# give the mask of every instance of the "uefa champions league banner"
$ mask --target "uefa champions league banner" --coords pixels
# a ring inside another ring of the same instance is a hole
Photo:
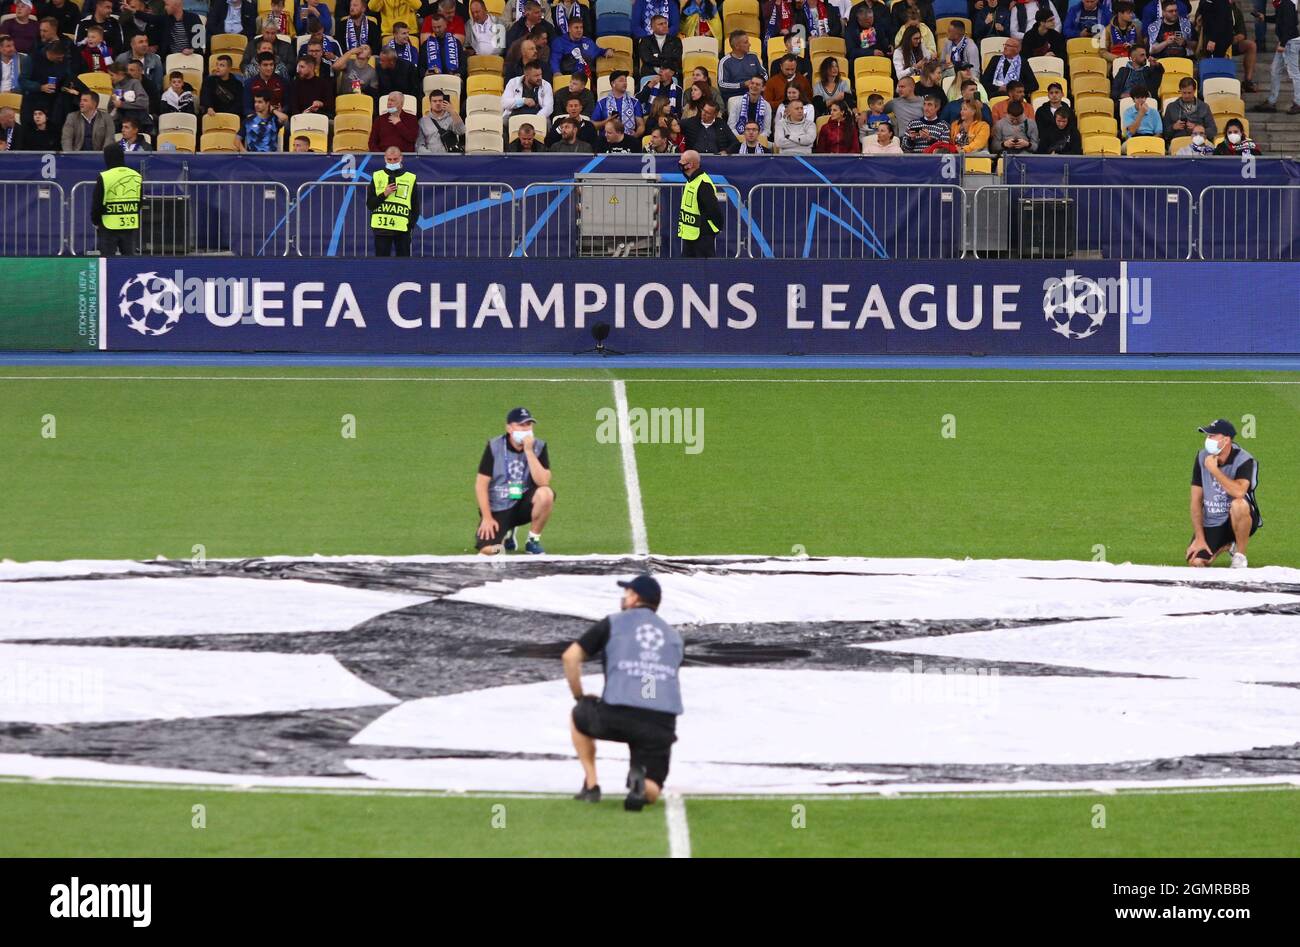
[[[115,258],[105,261],[101,345],[111,351],[247,351],[333,353],[567,354],[591,347],[593,326],[609,325],[608,347],[637,354],[1111,354],[1120,352],[1125,297],[1118,263],[956,262],[831,265],[807,262],[610,260],[565,261],[505,260],[485,266],[405,260],[367,261],[366,265],[334,268],[295,258],[258,260],[234,278],[227,261],[165,258]]]

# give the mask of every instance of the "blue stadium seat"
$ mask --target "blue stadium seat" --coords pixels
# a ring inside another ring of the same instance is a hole
[[[597,21],[597,36],[612,35],[631,36],[632,28],[630,15],[614,14],[598,16]]]
[[[1200,60],[1198,64],[1200,81],[1203,82],[1207,79],[1220,77],[1231,78],[1236,78],[1237,74],[1235,61],[1221,58],[1208,58]]]
[[[610,15],[621,15],[631,18],[633,9],[633,0],[598,0],[595,4],[595,13],[598,19]]]

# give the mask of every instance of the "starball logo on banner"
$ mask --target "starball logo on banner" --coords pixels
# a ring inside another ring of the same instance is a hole
[[[259,260],[257,274],[232,278],[226,268],[200,261],[168,266],[162,261],[109,260],[108,345],[112,349],[345,351],[568,352],[600,322],[619,334],[625,350],[652,352],[824,353],[919,352],[1117,352],[1120,311],[1145,297],[1120,285],[1117,264],[1095,264],[1079,272],[1063,263],[964,261],[837,266],[792,262],[734,260],[664,265],[662,261],[500,261],[490,269],[434,262],[414,271],[409,263],[373,261],[326,271],[308,260]]]

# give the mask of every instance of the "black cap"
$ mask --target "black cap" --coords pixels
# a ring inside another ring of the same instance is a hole
[[[506,423],[527,423],[536,421],[527,408],[522,407],[518,407],[513,409],[506,415]]]
[[[657,607],[661,600],[661,588],[658,582],[649,574],[641,574],[628,581],[618,581],[617,584],[621,587],[631,589],[643,602],[652,607]]]
[[[1229,437],[1235,437],[1237,433],[1235,426],[1229,421],[1225,419],[1218,419],[1208,425],[1198,428],[1199,432],[1207,434],[1225,435]]]

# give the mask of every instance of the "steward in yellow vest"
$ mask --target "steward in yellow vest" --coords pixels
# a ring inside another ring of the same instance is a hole
[[[679,165],[687,181],[680,201],[677,234],[683,243],[683,257],[705,258],[714,256],[715,237],[720,230],[723,221],[714,184],[707,174],[702,171],[698,152],[690,150],[682,154]]]
[[[398,147],[390,145],[385,154],[385,168],[373,173],[367,197],[367,206],[370,211],[370,222],[375,244],[375,255],[381,257],[395,256],[408,258],[411,254],[411,237],[420,213],[416,175],[402,168],[402,153]]]
[[[100,173],[92,200],[91,215],[98,232],[98,248],[101,256],[137,254],[142,194],[142,178],[139,172],[125,166],[124,152],[119,143],[113,143],[104,149],[106,170]]]

